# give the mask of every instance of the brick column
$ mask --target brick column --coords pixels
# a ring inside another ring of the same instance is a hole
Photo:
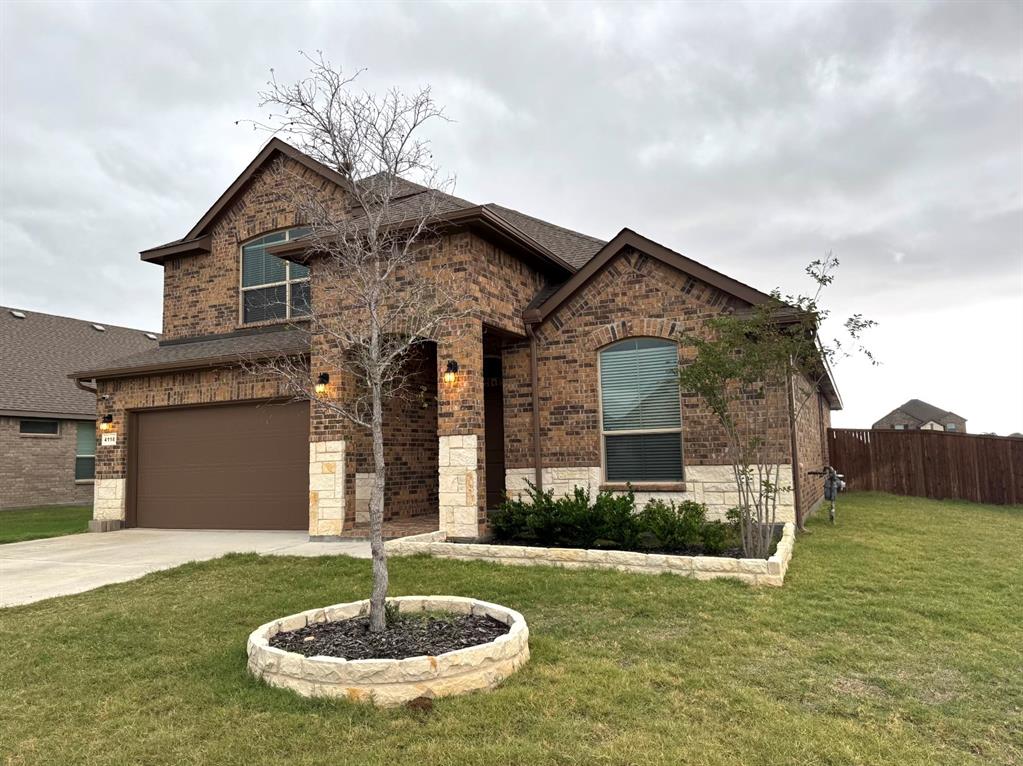
[[[438,342],[437,353],[438,375],[438,435],[439,513],[440,529],[453,538],[477,538],[480,533],[480,521],[485,504],[483,370],[483,326],[479,319],[464,319]],[[459,368],[454,383],[444,383],[444,374],[449,360],[457,361]]]

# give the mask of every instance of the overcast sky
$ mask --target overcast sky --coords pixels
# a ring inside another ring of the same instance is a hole
[[[366,67],[365,88],[429,84],[454,121],[432,131],[439,163],[458,178],[457,194],[477,202],[497,202],[605,239],[626,226],[760,289],[808,290],[801,268],[831,249],[843,264],[827,301],[837,317],[859,311],[881,323],[868,339],[882,366],[842,361],[835,372],[847,408],[833,418],[838,425],[864,427],[910,397],[918,397],[968,418],[969,431],[1023,432],[1023,2],[738,4],[408,4],[0,3],[2,66],[0,304],[156,330],[161,324],[161,267],[139,262],[137,251],[184,235],[267,140],[233,121],[258,116],[255,94],[272,68],[290,80],[304,71],[298,49],[319,50],[345,68]]]

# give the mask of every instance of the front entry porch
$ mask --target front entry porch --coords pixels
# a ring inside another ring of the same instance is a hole
[[[387,469],[385,496],[385,537],[397,537],[443,529],[451,539],[478,539],[485,530],[485,509],[499,505],[505,490],[503,373],[502,360],[503,344],[513,335],[467,319],[466,326],[435,342],[426,343],[411,362],[405,394],[387,403],[384,422]],[[312,539],[326,540],[366,538],[369,530],[369,502],[375,477],[368,433],[351,429],[313,413],[311,421],[309,478],[310,498],[309,533]],[[315,376],[326,370],[313,359],[310,370]],[[345,394],[345,385],[337,384],[337,395]],[[339,381],[341,376],[330,373],[331,381]]]

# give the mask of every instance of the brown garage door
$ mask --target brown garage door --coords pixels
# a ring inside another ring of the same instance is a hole
[[[250,403],[246,404],[141,412],[136,417],[135,496],[136,524],[142,527],[215,529],[307,529],[308,525],[308,404]]]

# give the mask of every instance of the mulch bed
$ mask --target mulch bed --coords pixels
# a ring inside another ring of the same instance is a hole
[[[368,659],[402,659],[424,655],[431,656],[490,642],[509,632],[509,626],[493,618],[485,616],[438,614],[437,615],[415,614],[389,619],[386,630],[380,633],[369,633],[369,616],[312,625],[292,631],[278,633],[269,640],[270,646],[306,656],[332,656],[351,660]]]

